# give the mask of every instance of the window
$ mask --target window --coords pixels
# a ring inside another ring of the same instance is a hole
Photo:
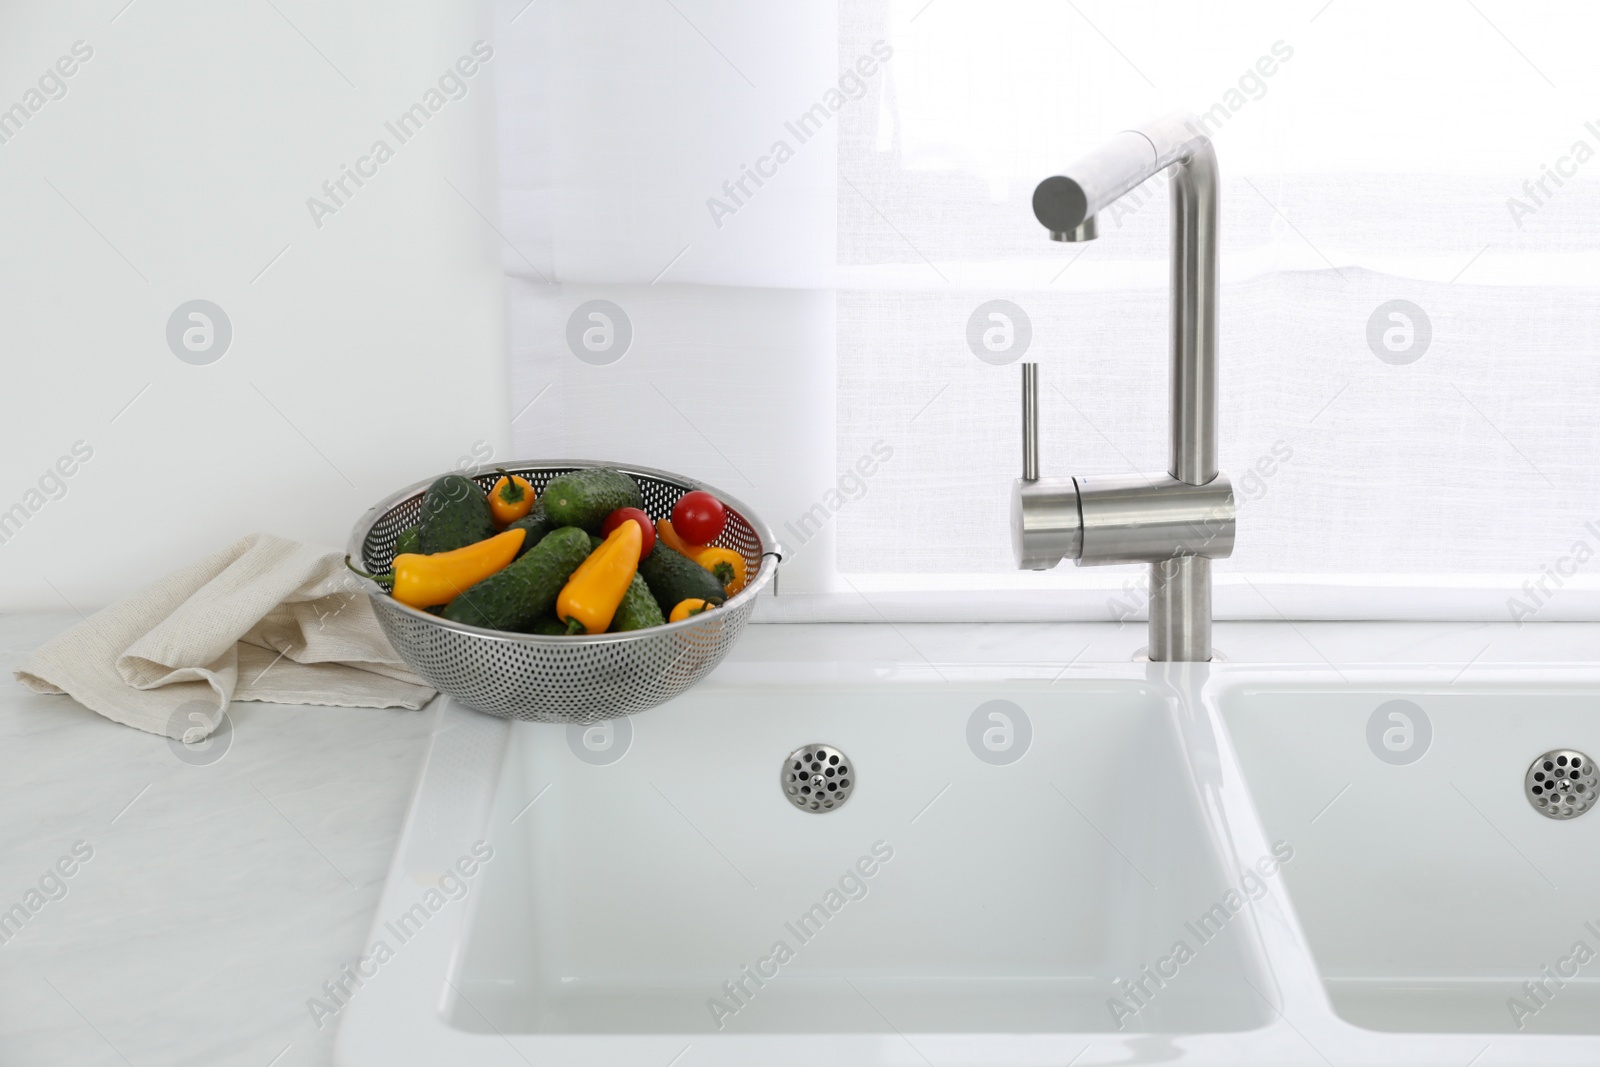
[[[1045,475],[1154,471],[1165,467],[1167,203],[1158,178],[1102,217],[1098,242],[1050,243],[1028,207],[1034,185],[1119,129],[1180,106],[1196,112],[1216,141],[1222,172],[1221,458],[1241,504],[1237,551],[1215,567],[1218,617],[1594,617],[1600,610],[1600,383],[1594,337],[1600,318],[1600,77],[1584,52],[1600,16],[1582,4],[1225,3],[847,0],[775,10],[731,3],[536,5],[510,26],[500,76],[507,268],[514,288],[512,412],[519,452],[638,460],[700,476],[749,503],[776,529],[790,554],[770,617],[970,617],[972,589],[993,617],[1105,618],[1142,604],[1143,569],[1061,567],[1042,576],[1013,570],[1006,501],[1019,466],[1016,345],[1042,364]],[[625,354],[577,356],[567,340],[575,313],[597,299],[621,308],[631,333]],[[992,321],[981,309],[999,299],[1022,312]]]

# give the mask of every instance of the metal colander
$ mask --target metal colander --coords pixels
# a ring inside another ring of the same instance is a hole
[[[524,635],[459,624],[397,602],[375,582],[361,579],[379,621],[400,657],[433,687],[488,715],[532,721],[587,723],[630,714],[659,705],[691,687],[719,663],[742,632],[761,590],[775,575],[779,555],[772,531],[741,503],[715,487],[665,471],[595,460],[503,463],[505,469],[528,480],[539,495],[554,477],[579,469],[606,466],[625,472],[640,485],[646,512],[654,519],[668,517],[675,502],[688,491],[705,490],[720,498],[727,510],[727,527],[714,544],[739,552],[746,560],[749,577],[745,588],[718,608],[677,623],[626,633],[568,636]],[[436,476],[397,492],[375,506],[355,525],[347,550],[371,574],[389,570],[398,534],[418,522],[423,495]],[[501,476],[496,466],[460,471],[487,492]]]

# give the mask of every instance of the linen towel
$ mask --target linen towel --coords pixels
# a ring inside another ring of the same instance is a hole
[[[259,532],[159,580],[135,594],[94,614],[31,653],[14,676],[35,692],[68,695],[90,709],[123,724],[193,743],[213,733],[233,700],[349,707],[422,708],[436,693],[402,663],[384,635],[364,591],[349,578],[340,553]]]

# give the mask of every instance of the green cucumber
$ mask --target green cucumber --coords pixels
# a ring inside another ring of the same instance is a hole
[[[645,579],[636,572],[615,613],[610,630],[614,632],[623,632],[663,625],[666,621]]]
[[[423,498],[418,529],[420,550],[427,554],[449,551],[492,537],[497,532],[486,495],[476,483],[460,475],[452,474],[439,478],[429,487]]]
[[[526,553],[556,527],[548,518],[542,502],[536,500],[528,514],[523,517],[508,524],[506,530],[524,528],[527,532],[522,545],[518,552],[518,558]]]
[[[726,598],[725,590],[713,574],[692,560],[658,541],[650,554],[639,562],[638,573],[643,575],[663,615],[669,618],[673,608],[683,600],[694,598],[702,599],[711,604],[721,604]]]
[[[538,635],[557,636],[567,636],[569,627],[558,618],[553,615],[542,615],[531,622],[519,628],[518,632]]]
[[[413,526],[404,530],[397,536],[394,548],[393,555],[420,553],[420,532],[418,526]]]
[[[548,534],[531,550],[498,572],[472,586],[450,602],[443,614],[444,619],[490,629],[514,630],[532,623],[552,610],[560,592],[572,574],[589,554],[589,538],[583,530],[565,526]]]
[[[615,510],[626,507],[643,508],[643,500],[639,485],[630,477],[611,468],[586,468],[558,476],[547,485],[541,497],[550,518],[558,526],[576,526],[597,533],[605,519]]]

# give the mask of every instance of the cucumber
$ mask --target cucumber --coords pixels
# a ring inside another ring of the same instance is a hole
[[[531,622],[519,628],[518,632],[538,635],[559,636],[566,636],[568,632],[567,625],[554,615],[542,615]]]
[[[644,578],[636,572],[615,613],[610,630],[614,632],[631,631],[664,624],[666,620]]]
[[[420,532],[418,526],[413,526],[404,530],[397,536],[393,552],[394,555],[420,552]]]
[[[556,527],[548,518],[542,502],[536,500],[528,514],[523,517],[508,524],[507,529],[525,529],[527,532],[522,545],[518,552],[519,559]]]
[[[558,526],[576,526],[597,533],[602,523],[615,510],[626,507],[643,508],[643,498],[637,483],[629,476],[610,468],[587,468],[558,476],[547,485],[541,498],[552,521]]]
[[[560,592],[571,575],[589,554],[589,538],[583,530],[565,526],[548,534],[531,550],[498,572],[472,586],[450,602],[442,615],[445,619],[490,629],[513,630],[531,624],[541,616],[551,612]]]
[[[497,532],[486,495],[478,485],[465,477],[453,474],[439,478],[431,485],[424,495],[418,529],[420,550],[427,554],[449,551],[492,537]]]
[[[685,599],[696,598],[703,599],[709,604],[721,604],[726,598],[725,590],[713,574],[692,560],[658,541],[651,553],[639,562],[638,571],[644,578],[664,617],[670,616],[673,607]]]

